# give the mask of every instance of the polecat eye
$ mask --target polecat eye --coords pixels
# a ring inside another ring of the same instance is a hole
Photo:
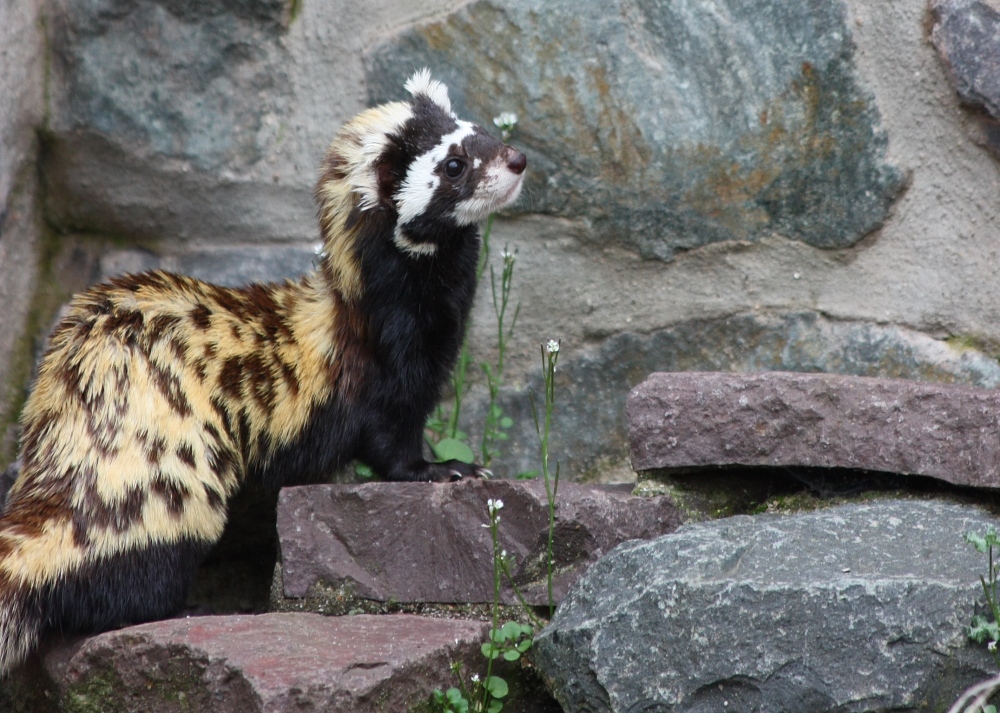
[[[447,160],[444,166],[445,175],[450,179],[455,179],[459,177],[464,173],[466,166],[465,162],[456,158],[452,158]]]

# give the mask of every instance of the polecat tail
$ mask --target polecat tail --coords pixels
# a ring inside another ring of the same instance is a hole
[[[20,664],[35,650],[43,628],[43,614],[39,605],[38,593],[24,586],[19,586],[13,583],[8,575],[0,573],[0,678],[6,676],[9,672]]]

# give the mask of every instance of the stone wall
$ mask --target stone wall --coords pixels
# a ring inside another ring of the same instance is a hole
[[[626,2],[395,0],[358,8],[357,3],[267,0],[164,3],[153,0],[50,0],[44,9],[48,44],[40,36],[37,5],[0,4],[4,56],[35,81],[10,80],[20,93],[15,114],[0,106],[0,205],[30,170],[33,127],[47,121],[41,169],[45,219],[60,237],[53,264],[89,278],[159,264],[230,282],[286,276],[308,268],[317,236],[311,190],[320,154],[339,124],[368,103],[401,96],[403,77],[425,64],[448,82],[458,111],[485,124],[505,109],[520,116],[513,142],[528,153],[530,182],[517,210],[494,227],[493,246],[518,250],[513,296],[522,306],[512,343],[503,403],[515,419],[504,472],[532,469],[534,443],[524,390],[538,381],[538,343],[561,338],[555,447],[570,477],[628,478],[623,406],[628,389],[654,370],[684,369],[829,371],[993,385],[1000,381],[1000,280],[996,279],[1000,165],[989,147],[996,123],[988,116],[987,83],[962,82],[962,17],[987,30],[997,14],[988,5],[962,0],[936,3],[933,13],[924,0],[670,3]],[[34,243],[13,237],[10,207],[0,240],[0,294],[9,289],[23,305],[31,294],[35,259],[10,253]],[[476,360],[490,356],[495,332],[487,290],[478,303],[472,337]],[[17,391],[23,375],[4,371],[4,352],[25,321],[16,310],[0,319],[0,375]],[[472,432],[482,410],[481,386],[466,409]],[[982,31],[973,57],[990,57],[992,34]]]
[[[0,0],[0,95],[3,99],[0,103],[0,305],[4,306],[0,320],[0,466],[11,451],[15,437],[11,424],[14,410],[22,398],[29,365],[24,352],[27,346],[24,336],[34,290],[41,232],[38,209],[37,171],[38,151],[36,131],[42,124],[44,113],[45,47],[42,23],[42,2],[38,0]]]

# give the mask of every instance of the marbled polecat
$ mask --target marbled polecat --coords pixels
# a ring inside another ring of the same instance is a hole
[[[22,467],[0,521],[0,673],[6,673],[30,653],[44,630],[96,631],[171,615],[181,609],[195,568],[223,532],[229,499],[245,481],[269,488],[317,479],[357,457],[387,480],[442,481],[481,473],[480,468],[455,461],[431,464],[422,457],[422,428],[455,361],[473,299],[479,249],[478,220],[517,199],[527,158],[452,113],[446,88],[424,70],[405,84],[412,101],[391,103],[363,112],[342,129],[326,154],[316,191],[325,250],[319,267],[299,281],[229,289],[161,271],[122,277],[79,294],[54,332],[23,414]]]

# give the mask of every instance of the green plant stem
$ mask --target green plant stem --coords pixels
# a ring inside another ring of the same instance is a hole
[[[488,468],[497,452],[496,443],[506,437],[504,433],[503,415],[497,403],[503,380],[504,363],[508,340],[512,336],[520,309],[520,304],[515,310],[510,326],[504,327],[509,303],[515,262],[514,257],[505,247],[503,254],[503,266],[498,294],[495,270],[490,265],[490,276],[492,303],[497,325],[497,362],[495,370],[485,362],[481,366],[486,377],[489,396],[483,428],[481,446],[482,464]]]
[[[491,508],[489,512],[489,521],[493,552],[493,564],[494,588],[491,618],[492,622],[489,634],[489,640],[491,648],[491,655],[496,648],[495,633],[498,629],[499,619],[501,576],[501,552],[499,543],[498,524],[498,509]],[[481,710],[485,712],[491,696],[488,685],[492,674],[493,663],[496,657],[492,655],[488,659],[486,676],[483,682],[483,692]]]
[[[554,477],[550,482],[548,462],[549,458],[549,438],[551,431],[551,421],[555,403],[554,375],[558,352],[548,354],[546,377],[546,392],[543,461],[543,471],[545,482],[549,513],[549,522],[547,548],[547,583],[550,617],[554,614],[553,571],[554,563],[554,542],[555,512],[559,475],[559,466],[557,465]]]
[[[985,577],[980,577],[986,599],[992,614],[995,622],[1000,622],[1000,603],[997,596],[997,568],[994,563],[994,548],[991,543],[988,547],[988,559],[989,567],[988,571],[989,581],[988,585]],[[1000,651],[993,649],[991,652],[997,665],[1000,667]]]
[[[502,566],[504,575],[516,596],[525,613],[538,631],[544,628],[544,624],[540,618],[535,614],[532,608],[525,599],[522,592],[515,582],[507,564],[503,561]]]
[[[543,344],[541,349],[545,390],[545,411],[543,419],[540,424],[537,408],[533,397],[530,398],[532,413],[540,443],[541,463],[549,513],[549,524],[546,557],[547,587],[550,619],[555,609],[553,586],[555,513],[559,474],[558,462],[554,474],[549,473],[549,441],[551,430],[551,421],[555,403],[555,373],[560,347],[559,342],[551,342],[547,345]]]
[[[452,378],[453,394],[453,404],[445,430],[445,436],[449,438],[456,438],[458,427],[458,422],[462,404],[465,394],[465,385],[467,369],[471,359],[466,342],[464,340]]]
[[[549,517],[549,521],[547,545],[547,592],[549,608],[549,618],[551,619],[554,614],[555,606],[553,584],[554,554],[554,540],[556,491],[558,484],[559,468],[557,464],[551,495],[549,494],[548,479],[546,475],[546,489],[548,501]]]
[[[989,607],[993,615],[995,622],[1000,622],[1000,612],[998,612],[998,604],[996,596],[996,582],[995,575],[991,575],[991,581],[988,586],[986,578],[981,575],[980,578],[984,593]],[[1000,652],[994,649],[991,652],[998,667],[1000,667]],[[990,554],[992,558],[992,547],[990,547]],[[993,571],[991,566],[991,573]]]

